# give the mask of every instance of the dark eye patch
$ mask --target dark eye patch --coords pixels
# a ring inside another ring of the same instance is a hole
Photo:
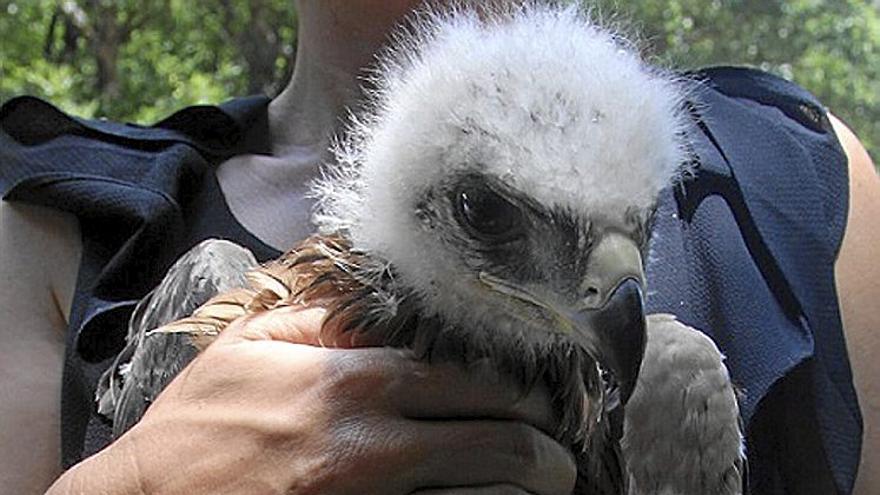
[[[472,235],[491,244],[498,244],[508,242],[520,238],[524,233],[524,216],[521,208],[513,203],[483,181],[477,179],[469,178],[464,180],[454,193],[454,198],[457,221]]]

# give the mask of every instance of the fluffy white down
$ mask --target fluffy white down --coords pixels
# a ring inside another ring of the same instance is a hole
[[[658,192],[680,175],[687,158],[682,136],[686,120],[682,106],[685,84],[673,76],[644,64],[635,49],[613,33],[598,26],[576,8],[527,3],[512,10],[479,15],[465,6],[420,13],[383,56],[375,77],[376,87],[364,113],[353,116],[346,134],[333,146],[337,162],[314,187],[319,204],[314,220],[323,233],[341,232],[359,248],[392,265],[408,286],[424,292],[440,304],[464,304],[449,293],[467,289],[456,285],[456,264],[420,226],[414,208],[430,185],[459,170],[476,170],[499,177],[546,206],[562,206],[581,213],[620,218],[630,208],[645,209],[654,203]]]

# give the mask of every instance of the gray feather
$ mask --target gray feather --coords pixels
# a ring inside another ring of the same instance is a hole
[[[188,336],[179,334],[149,333],[153,329],[187,316],[215,295],[245,285],[245,273],[259,264],[250,251],[229,241],[212,239],[201,243],[182,256],[170,269],[160,284],[137,304],[129,322],[126,346],[100,380],[96,394],[99,413],[113,420],[113,436],[118,437],[140,419],[149,405],[164,388],[197,354],[196,348],[191,344]]]
[[[630,495],[741,495],[744,491],[745,462],[744,440],[735,390],[723,361],[724,357],[708,336],[677,321],[673,315],[658,314],[648,316],[648,342],[636,389],[626,406],[621,447],[629,475]]]

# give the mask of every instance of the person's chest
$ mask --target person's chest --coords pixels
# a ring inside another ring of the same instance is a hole
[[[295,160],[287,161],[268,156],[256,155],[239,155],[219,164],[216,169],[216,176],[224,200],[231,214],[243,228],[268,245],[280,251],[290,249],[299,241],[313,233],[314,229],[310,219],[314,203],[309,194],[310,182],[318,176],[318,166],[313,163],[299,163]]]

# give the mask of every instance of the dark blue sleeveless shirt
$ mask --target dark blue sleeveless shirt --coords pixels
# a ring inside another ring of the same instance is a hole
[[[739,68],[712,68],[690,75],[701,82],[690,106],[694,124],[690,136],[697,162],[695,175],[661,194],[648,269],[650,312],[669,312],[710,335],[724,352],[734,381],[743,390],[742,410],[747,430],[751,493],[850,493],[858,467],[862,425],[845,347],[832,269],[845,229],[848,200],[846,159],[821,105],[803,89],[767,73]],[[137,300],[156,285],[175,258],[206,237],[228,238],[253,250],[262,261],[280,254],[246,231],[229,212],[213,171],[217,164],[237,154],[268,154],[267,97],[240,98],[218,107],[198,106],[185,109],[149,128],[72,118],[37,98],[20,97],[0,107],[0,194],[5,200],[28,202],[67,211],[79,217],[83,253],[68,335],[62,399],[63,463],[68,467],[107,444],[110,430],[94,412],[94,389],[98,378],[123,343],[127,318]]]

